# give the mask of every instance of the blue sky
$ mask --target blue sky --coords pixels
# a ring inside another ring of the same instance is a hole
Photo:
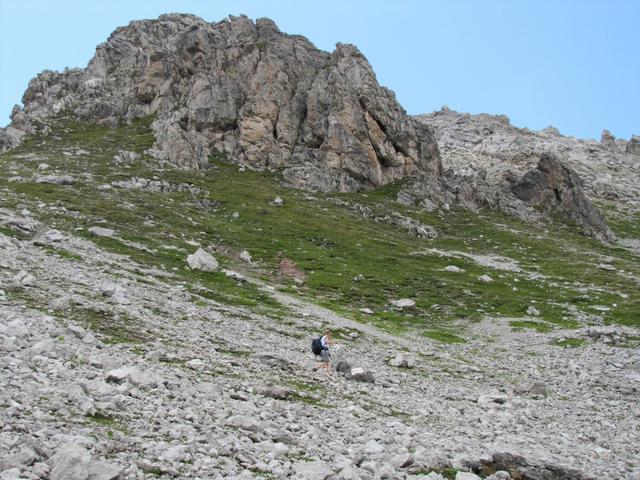
[[[219,21],[229,14],[245,13],[252,18],[271,17],[284,32],[305,35],[320,48],[331,51],[337,41],[356,44],[372,64],[380,83],[395,91],[399,100],[410,114],[427,113],[446,105],[459,111],[507,114],[515,125],[539,130],[552,124],[565,134],[599,139],[601,130],[606,127],[619,137],[627,138],[640,132],[640,0],[397,0],[393,1],[213,0],[0,0],[0,125],[7,124],[12,105],[19,102],[29,80],[41,70],[85,66],[100,43],[117,27],[134,19],[153,18],[165,12],[185,12],[197,14],[209,21]]]

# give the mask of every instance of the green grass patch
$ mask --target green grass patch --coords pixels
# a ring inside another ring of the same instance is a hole
[[[567,348],[579,347],[584,345],[588,343],[587,339],[577,338],[566,338],[564,339],[559,339],[552,342],[555,345],[560,347]]]
[[[142,153],[154,142],[148,118],[112,129],[63,119],[51,126],[49,135],[32,135],[18,148],[0,156],[0,186],[9,193],[5,204],[10,208],[42,202],[67,209],[32,209],[34,215],[49,226],[81,235],[107,250],[125,256],[142,265],[164,271],[169,281],[185,285],[191,293],[220,303],[244,307],[282,319],[291,313],[270,296],[251,284],[238,284],[219,273],[196,272],[185,268],[186,256],[197,249],[186,242],[214,245],[222,268],[238,268],[237,253],[247,248],[255,260],[246,273],[280,286],[282,291],[297,295],[398,336],[415,332],[445,343],[464,340],[462,336],[449,333],[452,325],[464,332],[464,324],[488,317],[521,317],[524,306],[534,302],[541,312],[540,322],[515,323],[514,327],[542,329],[575,327],[569,306],[591,314],[593,305],[617,305],[608,312],[598,313],[604,322],[640,327],[640,295],[634,278],[596,268],[605,255],[618,269],[640,277],[639,259],[625,249],[584,238],[573,225],[554,225],[554,235],[494,211],[468,211],[428,212],[394,202],[402,181],[362,194],[312,194],[285,187],[278,173],[247,171],[243,173],[219,156],[210,158],[212,167],[205,171],[187,171],[163,165]],[[352,209],[336,203],[336,199],[366,206],[379,216],[395,211],[434,227],[440,236],[434,240],[415,238],[396,226],[364,218]],[[188,183],[207,193],[205,203],[184,192],[164,193],[114,187],[101,190],[95,187],[131,177],[158,178],[176,184]],[[24,178],[30,178],[44,159],[53,170],[74,175],[76,184],[65,186],[7,181],[10,166],[18,165]],[[523,272],[493,271],[466,258],[442,256],[428,249],[503,256],[516,260]],[[637,235],[638,214],[617,210],[610,214],[612,226],[627,235]],[[305,285],[296,289],[277,267],[284,258],[291,259],[306,275]],[[116,165],[113,157],[121,149],[143,154],[141,160],[127,165]],[[86,230],[95,224],[115,229],[119,238],[94,237]],[[409,297],[416,301],[416,309],[402,312],[391,309],[390,301]],[[466,271],[454,274],[442,271],[448,265],[457,265]],[[90,154],[71,156],[62,153],[77,147]],[[478,282],[479,275],[491,274],[493,283]],[[277,195],[285,201],[280,207],[271,202]],[[360,308],[372,308],[374,315],[360,314]]]
[[[453,344],[466,343],[465,339],[449,332],[444,331],[440,330],[430,330],[423,333],[423,336],[442,343]]]
[[[510,326],[517,330],[520,329],[529,329],[534,330],[540,333],[547,333],[553,330],[553,326],[549,324],[537,321],[525,320],[518,320],[514,321],[509,321]]]

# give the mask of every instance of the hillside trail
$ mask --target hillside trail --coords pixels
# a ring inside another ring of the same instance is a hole
[[[269,285],[262,282],[256,282],[265,293],[269,294],[277,301],[291,310],[295,318],[302,319],[301,323],[305,324],[304,319],[314,319],[318,328],[333,328],[346,329],[359,332],[370,338],[383,342],[389,347],[397,349],[412,349],[416,351],[421,351],[423,343],[413,341],[408,338],[390,334],[370,324],[359,322],[342,315],[335,311],[321,306],[315,303],[269,287]]]

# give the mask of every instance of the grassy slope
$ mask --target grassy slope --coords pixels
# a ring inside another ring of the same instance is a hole
[[[283,257],[291,258],[309,277],[298,293],[358,319],[396,333],[410,330],[441,341],[459,341],[466,323],[481,318],[486,314],[521,317],[533,301],[541,314],[539,321],[518,323],[513,326],[541,329],[577,326],[571,309],[594,314],[596,304],[613,308],[604,314],[604,321],[640,326],[640,296],[637,281],[595,267],[607,256],[616,268],[640,277],[639,258],[618,247],[602,245],[578,235],[572,227],[562,226],[552,234],[488,210],[477,214],[466,211],[428,213],[393,203],[398,184],[365,194],[316,195],[285,188],[275,174],[248,171],[241,174],[236,166],[213,158],[214,168],[202,173],[157,166],[157,162],[147,157],[128,166],[115,166],[113,157],[120,149],[142,152],[153,143],[148,119],[115,129],[66,121],[53,128],[48,136],[32,136],[19,148],[0,157],[0,185],[6,206],[27,207],[46,224],[84,236],[105,248],[173,273],[177,281],[185,281],[193,290],[224,303],[240,304],[274,315],[287,314],[270,298],[251,285],[238,286],[221,273],[206,274],[185,269],[185,257],[195,249],[184,242],[192,240],[217,246],[222,266],[237,267],[236,253],[247,248],[257,262],[254,273],[271,282],[280,282],[285,289],[294,290],[293,282],[278,275],[276,266]],[[440,235],[436,240],[416,239],[393,226],[369,221],[332,202],[332,197],[367,205],[379,212],[395,210],[434,226]],[[200,207],[188,193],[158,193],[123,189],[97,190],[96,186],[133,177],[160,178],[174,183],[189,182],[209,192],[210,206]],[[523,273],[492,271],[465,259],[442,257],[434,254],[414,255],[428,248],[503,255],[517,260],[525,272],[537,272],[547,279],[533,280]],[[47,162],[54,170],[76,176],[76,183],[69,187],[31,182],[40,162]],[[97,225],[113,227],[124,241],[90,236],[85,229]],[[416,299],[417,308],[410,312],[397,312],[389,307],[389,300],[405,297]],[[37,209],[38,202],[63,206],[66,210]],[[444,273],[446,265],[458,265],[465,273]],[[487,273],[496,281],[486,284],[478,281],[477,276]],[[82,148],[90,154],[64,155],[72,148]],[[365,306],[377,312],[369,317],[358,311]],[[284,199],[283,207],[270,204],[277,195]],[[631,228],[616,211],[616,223]],[[14,175],[22,175],[26,181],[8,181]],[[364,275],[364,281],[353,282],[354,275]]]

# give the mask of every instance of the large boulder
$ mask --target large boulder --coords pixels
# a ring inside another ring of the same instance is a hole
[[[526,204],[545,211],[560,211],[579,224],[585,234],[603,241],[612,241],[616,238],[598,211],[583,193],[581,181],[578,175],[559,161],[558,156],[546,153],[541,155],[539,162],[536,168],[530,171],[517,183],[511,187],[511,192]]]
[[[82,446],[76,443],[67,443],[58,448],[53,456],[48,460],[51,470],[48,478],[51,480],[116,480],[122,478],[123,469],[116,465],[102,461],[92,460],[90,453]]]
[[[439,176],[441,169],[439,153],[429,128],[407,115],[390,90],[380,86],[370,65],[362,53],[352,45],[338,44],[332,53],[321,51],[303,37],[283,34],[270,19],[251,20],[243,15],[212,24],[192,15],[170,14],[151,20],[136,21],[115,30],[106,42],[98,46],[94,57],[85,69],[68,69],[61,73],[44,71],[31,81],[23,97],[24,109],[14,109],[11,127],[0,134],[0,144],[4,150],[16,145],[24,133],[33,131],[40,121],[69,111],[75,118],[110,125],[150,115],[157,117],[152,126],[156,141],[150,154],[185,168],[206,168],[210,153],[225,152],[230,159],[257,169],[281,169],[284,176],[295,186],[328,191],[353,191],[385,184],[417,171]]]
[[[192,254],[187,257],[187,263],[190,268],[196,270],[201,270],[207,272],[212,272],[218,270],[218,263],[216,259],[202,248],[198,248],[196,252]]]

